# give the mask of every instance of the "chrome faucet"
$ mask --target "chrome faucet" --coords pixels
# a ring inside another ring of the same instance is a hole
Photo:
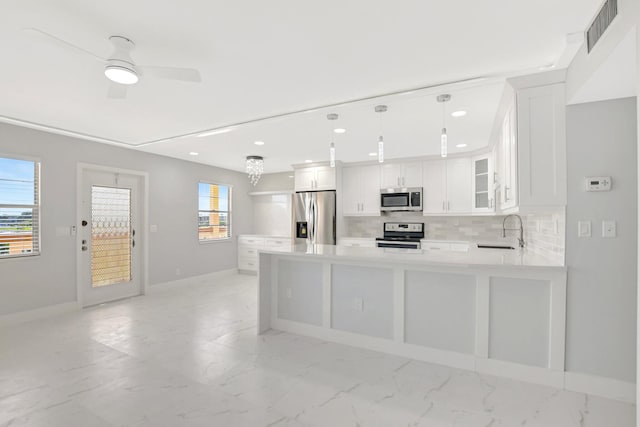
[[[523,228],[523,224],[522,219],[519,215],[515,214],[510,214],[505,217],[503,221],[502,237],[506,239],[506,231],[519,231],[519,235],[518,240],[520,248],[524,248],[525,244],[523,233],[524,233]],[[519,222],[519,228],[505,228],[506,222],[510,217],[518,218]]]

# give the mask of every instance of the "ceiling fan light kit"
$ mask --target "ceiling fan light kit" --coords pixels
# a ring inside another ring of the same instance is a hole
[[[136,64],[130,54],[136,46],[133,41],[126,37],[115,35],[108,38],[114,48],[111,55],[105,58],[59,37],[36,28],[29,28],[25,30],[45,36],[52,42],[65,49],[72,49],[105,64],[104,75],[115,84],[110,85],[108,92],[108,97],[118,99],[125,98],[127,93],[126,86],[136,84],[142,76],[193,83],[201,83],[201,76],[199,70],[192,68],[172,67],[140,64]]]
[[[105,76],[110,80],[114,82],[119,84],[130,85],[137,83],[139,80],[137,73],[133,67],[127,67],[116,65],[107,65],[105,68]]]

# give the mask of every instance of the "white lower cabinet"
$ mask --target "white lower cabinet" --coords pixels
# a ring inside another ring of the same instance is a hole
[[[472,195],[471,162],[470,158],[454,158],[454,159],[426,161],[423,165],[423,197],[424,203],[423,214],[428,215],[467,214],[472,213]]]
[[[375,238],[351,238],[348,237],[344,238],[338,238],[338,246],[361,247],[377,247]]]
[[[342,183],[342,193],[343,215],[348,216],[380,216],[380,169],[377,164],[372,166],[365,166],[347,167],[343,168]]]
[[[470,243],[461,241],[451,241],[429,240],[421,240],[421,249],[426,250],[431,250],[438,251],[436,250],[459,252],[469,252]]]
[[[267,248],[273,249],[290,247],[292,243],[290,237],[268,236],[254,236],[242,235],[238,237],[238,270],[249,272],[256,272],[258,268],[258,250]]]

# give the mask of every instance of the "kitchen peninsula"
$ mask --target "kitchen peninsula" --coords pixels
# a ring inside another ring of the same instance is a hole
[[[280,330],[464,369],[510,377],[558,387],[564,387],[566,268],[561,264],[522,250],[498,250],[471,248],[466,252],[351,247],[327,245],[297,245],[287,248],[262,250],[259,256],[259,331]]]

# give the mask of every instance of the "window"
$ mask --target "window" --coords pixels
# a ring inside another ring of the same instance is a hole
[[[206,183],[200,182],[198,185],[198,226],[199,242],[227,239],[231,238],[231,187],[224,185]]]
[[[40,233],[39,227],[40,221],[39,185],[40,167],[39,162],[0,157],[0,258],[4,258],[16,256],[25,256],[38,255],[40,251],[39,237]]]

